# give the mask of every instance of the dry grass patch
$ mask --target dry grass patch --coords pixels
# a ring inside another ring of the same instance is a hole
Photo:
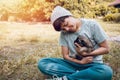
[[[43,74],[41,73],[40,72],[37,67],[37,62],[38,64],[39,59],[46,57],[62,57],[60,49],[60,47],[58,44],[59,32],[54,31],[54,30],[50,24],[43,24],[39,23],[32,25],[34,24],[20,23],[0,23],[0,31],[1,29],[0,36],[0,76],[0,80],[44,80],[43,78]],[[105,62],[109,63],[112,67],[114,71],[114,73],[113,80],[119,80],[120,78],[119,74],[120,72],[119,66],[120,68],[119,61],[119,53],[120,51],[118,43],[110,42],[111,51],[110,51],[111,53],[105,56],[104,57]],[[103,26],[103,27],[107,33],[108,34],[111,36],[115,36],[120,35],[120,29],[118,29],[120,25],[118,24],[111,24],[107,23],[107,24],[100,21],[99,21]],[[111,32],[112,30],[113,28],[113,32]],[[113,34],[114,33],[116,34]]]
[[[120,24],[118,23],[105,22],[101,21],[103,20],[98,20],[104,29],[107,34],[111,37],[112,36],[116,36],[120,35]]]

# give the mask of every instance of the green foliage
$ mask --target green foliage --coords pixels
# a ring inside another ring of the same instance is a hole
[[[120,22],[120,13],[116,13],[114,14],[110,14],[106,15],[103,19],[105,21],[111,21],[116,22]]]
[[[106,6],[103,4],[96,6],[95,9],[95,14],[98,16],[103,16],[107,14],[108,10],[107,11],[107,6]]]
[[[116,13],[115,15],[114,13],[115,19],[114,21],[116,22],[120,22],[120,13]]]
[[[91,18],[95,18],[100,16],[104,16],[108,14],[109,13],[114,13],[118,12],[118,9],[116,9],[112,7],[108,7],[108,5],[111,0],[104,1],[102,0],[68,0],[70,1],[64,0],[58,0],[58,3],[72,12],[75,17],[80,17]]]
[[[49,21],[50,16],[53,9],[56,5],[59,5],[64,7],[72,12],[75,17],[81,17],[90,18],[94,18],[107,15],[109,13],[113,13],[120,12],[120,10],[118,9],[116,9],[112,7],[108,7],[108,4],[112,1],[114,0],[105,0],[107,1],[99,0],[18,0],[20,3],[16,5],[13,6],[15,7],[10,7],[6,5],[4,7],[6,8],[3,8],[3,6],[0,6],[0,11],[1,15],[0,20],[8,20],[10,21],[12,17],[13,22],[14,21],[36,21],[34,22],[39,21]]]
[[[113,14],[109,14],[107,15],[102,19],[105,21],[113,21],[114,19],[114,18]]]

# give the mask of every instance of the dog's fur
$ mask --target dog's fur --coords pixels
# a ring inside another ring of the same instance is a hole
[[[79,35],[74,42],[75,43],[77,43],[81,46],[80,53],[79,53],[74,54],[72,57],[80,60],[84,57],[80,55],[82,54],[79,54],[83,52],[91,53],[89,52],[93,51],[94,45],[93,47],[91,40],[90,42],[90,38],[89,40],[88,37],[81,35]],[[77,47],[77,46],[76,45],[76,47]]]

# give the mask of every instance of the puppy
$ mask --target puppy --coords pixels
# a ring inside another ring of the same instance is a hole
[[[80,60],[84,57],[80,54],[81,53],[84,52],[91,53],[89,52],[93,51],[94,47],[91,41],[88,36],[79,35],[74,42],[74,43],[78,43],[81,47],[80,52],[80,53],[76,53],[77,54],[72,55],[72,57]],[[77,47],[77,46],[76,45],[76,47]]]

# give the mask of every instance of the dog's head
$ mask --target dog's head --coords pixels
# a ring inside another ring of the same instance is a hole
[[[78,43],[81,47],[93,48],[92,42],[86,37],[82,35],[79,35],[74,42],[74,43]]]

